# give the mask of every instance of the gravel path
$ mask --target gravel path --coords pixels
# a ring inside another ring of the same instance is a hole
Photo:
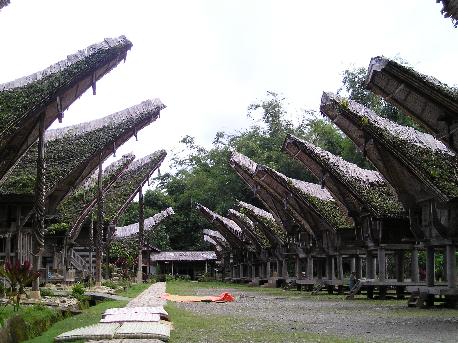
[[[164,306],[167,300],[161,299],[161,296],[164,292],[165,294],[166,286],[165,282],[157,282],[148,288],[135,298],[128,303],[126,307],[147,307],[160,306]]]
[[[198,314],[230,316],[251,319],[258,325],[275,326],[286,331],[323,333],[359,339],[365,342],[454,342],[458,342],[458,310],[436,309],[423,309],[407,308],[406,300],[394,302],[347,301],[338,299],[334,300],[320,300],[316,297],[306,296],[277,296],[254,292],[243,292],[231,288],[229,291],[236,297],[236,301],[232,303],[219,304],[211,303],[178,303],[177,306]],[[217,293],[222,290],[198,289],[197,295],[208,295]]]

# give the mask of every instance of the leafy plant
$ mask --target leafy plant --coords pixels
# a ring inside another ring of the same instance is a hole
[[[20,296],[25,293],[23,288],[39,277],[39,273],[33,271],[30,261],[26,260],[22,265],[18,260],[14,263],[7,260],[0,270],[0,275],[8,280],[11,288],[11,294],[14,306],[14,311],[18,311],[20,304]]]
[[[80,283],[76,283],[72,288],[72,296],[77,299],[79,300],[83,299],[85,291],[85,289],[84,285]]]

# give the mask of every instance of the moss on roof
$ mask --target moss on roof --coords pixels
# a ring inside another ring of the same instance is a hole
[[[405,212],[403,206],[398,200],[395,191],[379,172],[370,170],[363,169],[352,163],[345,161],[340,157],[291,135],[285,139],[295,143],[300,150],[311,158],[325,170],[330,172],[336,178],[352,193],[356,196],[360,203],[367,208],[375,217],[390,217],[397,218],[405,216]]]
[[[80,228],[75,226],[78,221],[82,225],[82,221],[90,214],[90,209],[94,206],[97,195],[98,185],[98,171],[95,171],[84,183],[79,186],[61,202],[57,208],[57,212],[59,216],[59,222],[67,228],[71,228],[70,235],[71,235]],[[126,154],[120,159],[112,163],[103,171],[102,178],[102,189],[104,194],[113,183],[135,158],[134,154]],[[84,211],[87,214],[82,218]]]
[[[404,74],[407,75],[413,79],[423,83],[423,82],[429,87],[435,90],[439,93],[455,102],[458,102],[458,88],[449,86],[435,78],[435,77],[420,73],[411,67],[401,64],[391,59],[381,56],[376,57],[372,58],[369,67],[369,71],[380,71],[386,68],[390,69],[394,69],[400,71]],[[369,81],[371,75],[367,74],[366,83]]]
[[[266,249],[270,247],[271,247],[270,243],[268,239],[259,227],[254,223],[245,215],[242,213],[232,209],[229,210],[229,215],[232,216],[236,217],[245,228],[248,231],[254,236],[257,242],[261,248]]]
[[[114,61],[118,63],[124,58],[128,50],[132,47],[132,43],[123,36],[113,39],[106,39],[100,43],[92,45],[87,48],[67,57],[67,59],[59,62],[42,71],[26,77],[0,85],[0,148],[3,148],[8,141],[8,138],[15,134],[21,127],[21,121],[28,116],[42,110],[50,103],[56,100],[62,90],[69,89],[83,78],[93,73],[99,68]]]
[[[458,198],[458,159],[454,152],[449,149],[441,142],[435,139],[432,135],[420,132],[410,127],[400,125],[379,116],[369,109],[354,101],[342,98],[332,93],[324,93],[322,100],[321,109],[325,115],[327,111],[334,111],[351,120],[365,132],[369,133],[373,137],[400,160],[403,162],[404,167],[408,169],[415,174],[422,180],[430,182],[444,196],[450,199],[454,199]]]
[[[104,201],[104,218],[106,222],[115,222],[120,214],[120,211],[129,203],[130,203],[137,193],[139,189],[149,178],[152,174],[161,164],[165,158],[167,153],[163,150],[159,150],[141,159],[132,162],[127,169],[116,181],[110,189],[106,193]]]
[[[224,237],[228,242],[231,242],[238,246],[244,243],[243,233],[240,227],[232,220],[220,215],[217,213],[198,203],[196,207],[205,218],[211,222],[215,221],[217,228],[222,230],[218,230]]]
[[[157,99],[153,101],[149,100],[127,109],[97,120],[60,129],[47,131],[45,135],[45,189],[48,194],[77,168],[87,163],[91,159],[99,156],[103,149],[113,149],[114,142],[121,136],[127,134],[131,136],[146,123],[158,117],[158,112],[165,106]],[[33,194],[35,189],[36,167],[36,157],[39,143],[35,143],[22,157],[0,185],[0,194]]]
[[[342,210],[328,191],[319,185],[290,178],[266,166],[258,167],[258,168],[262,168],[279,182],[290,190],[293,194],[297,194],[303,202],[307,205],[332,228],[336,230],[349,229],[353,229],[354,226],[351,220]]]
[[[287,234],[286,231],[281,228],[276,222],[272,214],[271,213],[259,208],[247,203],[240,201],[238,201],[239,212],[246,215],[250,218],[256,223],[257,222],[263,226],[267,230],[271,232],[282,242],[286,242],[286,238]]]

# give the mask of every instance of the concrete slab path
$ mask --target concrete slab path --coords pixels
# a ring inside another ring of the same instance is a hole
[[[106,322],[102,319],[100,323],[86,327],[80,328],[61,334],[55,338],[55,342],[65,342],[77,340],[83,340],[87,342],[98,343],[108,342],[135,343],[151,342],[149,343],[169,341],[170,333],[170,324],[167,322],[158,321],[157,318],[167,313],[162,309],[166,302],[161,296],[165,291],[165,282],[159,282],[154,284],[130,301],[124,309],[109,309],[104,313],[103,318],[116,316],[116,322]],[[151,317],[153,321],[133,321],[133,316],[143,313],[157,314]],[[122,319],[124,314],[125,320]]]

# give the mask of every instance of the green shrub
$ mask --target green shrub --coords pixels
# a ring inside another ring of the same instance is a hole
[[[47,288],[40,288],[40,292],[41,296],[54,296],[54,292],[51,289]]]
[[[78,299],[78,297],[80,297],[84,295],[85,291],[84,285],[83,285],[80,283],[76,283],[72,288],[72,296]]]

